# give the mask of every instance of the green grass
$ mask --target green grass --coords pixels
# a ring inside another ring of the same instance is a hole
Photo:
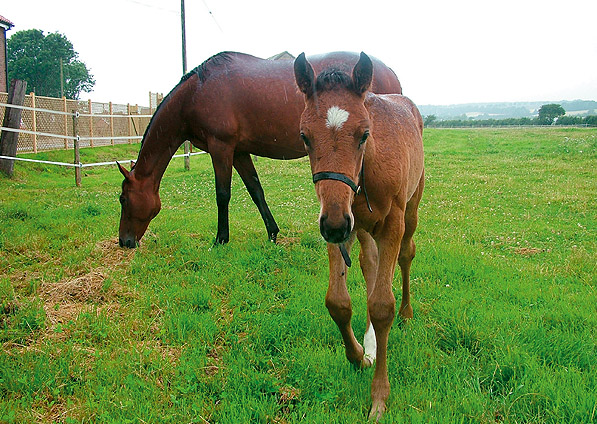
[[[269,244],[261,218],[236,174],[233,179],[230,244],[212,249],[217,217],[210,158],[206,155],[192,158],[191,171],[184,171],[182,159],[173,160],[160,186],[163,209],[150,226],[139,249],[128,252],[117,247],[121,174],[113,167],[85,169],[81,188],[74,187],[74,170],[47,165],[17,164],[14,179],[0,178],[0,423],[56,422],[213,423],[265,422],[355,423],[366,421],[372,370],[355,371],[345,359],[341,338],[323,303],[328,281],[327,258],[316,220],[319,211],[306,159],[287,162],[258,159],[256,165],[273,213],[281,229],[278,245]],[[389,354],[391,393],[384,423],[591,423],[597,421],[597,130],[551,128],[543,129],[425,130],[427,180],[416,238],[418,250],[412,269],[412,289],[415,318],[402,328],[395,324],[390,336]],[[363,279],[356,265],[349,273],[348,284],[353,300],[353,326],[359,339],[365,331],[366,303]],[[135,157],[137,145],[82,150],[82,163]],[[71,161],[72,152],[53,152],[26,156]],[[398,300],[400,287],[398,275],[394,284]]]

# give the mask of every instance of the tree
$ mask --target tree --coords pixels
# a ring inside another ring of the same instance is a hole
[[[429,126],[434,122],[435,122],[437,118],[436,115],[430,114],[432,115],[429,115],[425,116],[424,121],[424,126]]]
[[[565,115],[566,111],[561,105],[557,104],[547,104],[542,106],[541,106],[538,112],[538,118],[541,123],[549,125],[553,124],[554,120],[559,117]]]
[[[88,92],[92,91],[95,81],[85,64],[78,59],[78,53],[74,51],[73,45],[64,35],[57,32],[44,35],[43,31],[36,29],[15,32],[7,41],[7,63],[9,80],[16,79],[27,81],[28,87],[38,95],[60,97],[61,93],[61,58],[62,63],[64,82],[64,96],[73,99],[78,99],[81,92]]]

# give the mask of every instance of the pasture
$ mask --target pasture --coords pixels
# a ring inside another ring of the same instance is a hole
[[[260,216],[237,174],[233,175],[229,244],[213,248],[217,219],[211,162],[207,154],[192,158],[191,171],[184,171],[182,158],[172,161],[161,183],[162,210],[150,225],[140,248],[133,251],[117,247],[121,176],[116,167],[85,169],[82,188],[74,187],[73,169],[17,163],[13,179],[0,178],[0,423],[100,422],[163,423],[365,423],[373,369],[355,370],[345,359],[340,335],[324,305],[328,276],[327,253],[317,225],[318,208],[307,158],[285,162],[258,158],[255,164],[273,214],[281,228],[277,245],[269,242]],[[396,320],[390,334],[388,358],[391,391],[384,423],[593,423],[597,416],[597,129],[539,128],[535,129],[424,130],[426,179],[411,275],[414,319],[403,327]],[[348,283],[353,302],[353,326],[360,341],[365,330],[365,290],[354,246]],[[82,163],[136,156],[138,145],[82,149]],[[50,152],[26,157],[69,161],[73,152]],[[394,278],[395,295],[400,299],[399,274]]]

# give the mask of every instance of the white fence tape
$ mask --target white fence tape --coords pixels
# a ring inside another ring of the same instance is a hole
[[[93,114],[77,112],[74,113],[40,108],[36,108],[25,106],[16,105],[4,103],[0,103],[0,107],[11,108],[41,112],[52,113],[52,114],[72,116],[107,118],[110,117],[121,118],[125,117],[146,118],[150,118],[154,115],[149,115],[129,114],[131,115],[115,114],[111,115],[107,114]]]
[[[59,111],[40,108],[36,108],[24,106],[9,104],[4,103],[0,103],[0,106],[3,106],[7,108],[13,108],[25,110],[44,112],[55,114],[62,115],[74,116],[74,114],[70,112]]]
[[[43,136],[59,138],[64,139],[66,138],[71,140],[75,140],[77,138],[72,136],[66,135],[61,135],[49,133],[44,133],[42,132],[25,130],[17,129],[6,127],[0,127],[0,130],[5,131],[19,133],[36,135]]]
[[[20,161],[38,163],[47,164],[70,167],[77,167],[82,168],[98,166],[114,165],[116,161],[117,162],[126,163],[134,162],[136,159],[130,160],[126,160],[112,161],[96,163],[84,164],[80,163],[78,164],[59,162],[40,160],[33,159],[4,156],[0,155],[0,159]],[[203,151],[201,152],[197,152],[185,154],[175,155],[171,158],[188,157],[207,153]]]

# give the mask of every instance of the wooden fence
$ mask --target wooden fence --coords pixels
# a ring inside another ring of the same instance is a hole
[[[73,119],[66,114],[60,115],[51,112],[68,112],[77,111],[82,115],[79,120],[77,133],[83,138],[91,138],[81,141],[81,147],[89,147],[129,143],[134,140],[121,138],[142,136],[150,120],[147,115],[152,115],[163,98],[161,94],[149,92],[149,107],[136,105],[93,102],[89,100],[83,101],[37,96],[33,93],[25,97],[24,106],[28,108],[23,110],[20,129],[35,133],[36,134],[20,133],[16,152],[23,153],[73,148]],[[0,103],[7,103],[8,94],[0,92]],[[65,135],[64,139],[42,135],[43,133]],[[0,106],[0,121],[1,123],[5,112],[5,106]],[[134,115],[145,115],[137,117]]]

